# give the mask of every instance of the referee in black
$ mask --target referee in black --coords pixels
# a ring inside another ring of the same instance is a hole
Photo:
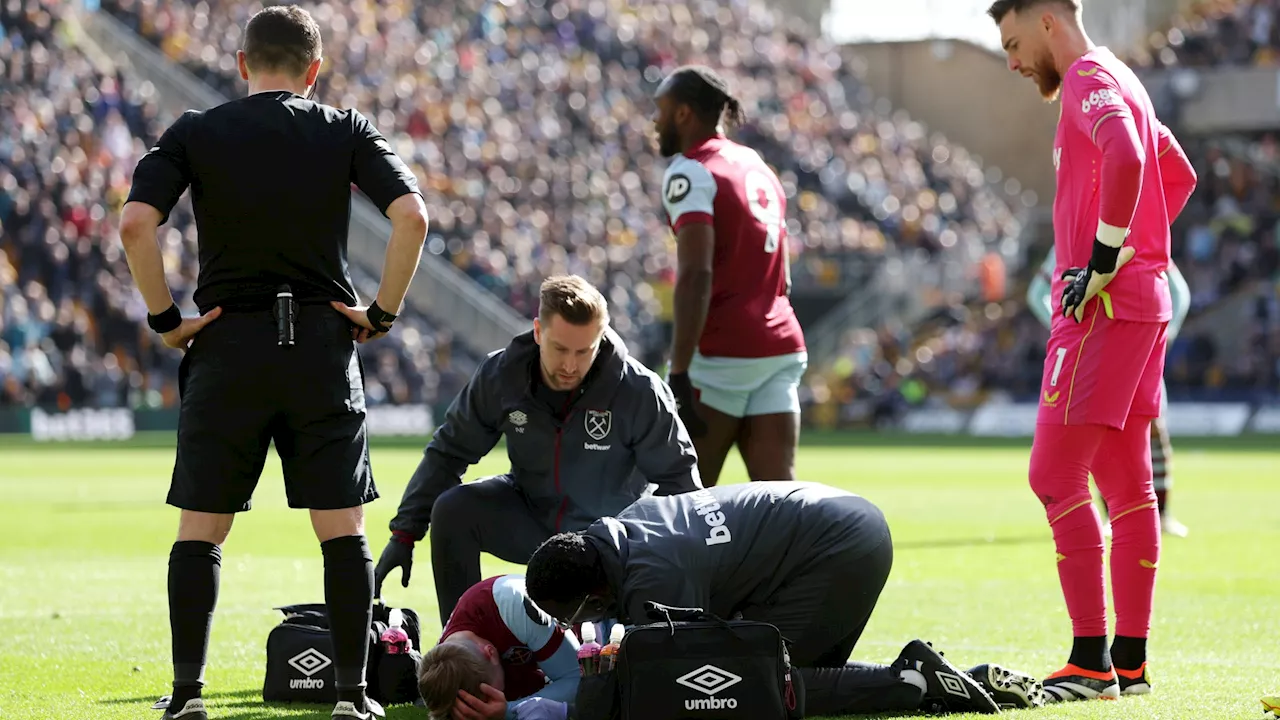
[[[138,163],[119,227],[129,266],[149,309],[148,323],[168,347],[184,350],[179,377],[181,398],[176,461],[167,502],[182,509],[177,540],[169,556],[168,585],[175,683],[163,719],[207,720],[201,693],[210,628],[218,592],[221,552],[236,513],[248,510],[272,440],[281,459],[289,506],[308,509],[322,550],[338,700],[332,717],[366,719],[383,711],[364,694],[374,566],[364,532],[363,505],[378,497],[369,463],[362,369],[355,345],[389,333],[417,267],[429,220],[414,176],[365,117],[309,100],[321,66],[321,33],[311,15],[296,6],[272,6],[251,17],[237,58],[240,75],[248,81],[248,96],[202,112],[186,111]],[[359,307],[345,259],[353,182],[392,222],[379,293],[369,307]],[[198,318],[182,318],[168,288],[157,231],[188,186],[192,194],[199,237]]]

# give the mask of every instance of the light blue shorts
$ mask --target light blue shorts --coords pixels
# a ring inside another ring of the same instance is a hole
[[[740,417],[773,414],[800,413],[798,387],[807,367],[807,352],[760,358],[705,357],[696,351],[688,372],[691,383],[699,392],[701,402],[711,408],[734,417]]]

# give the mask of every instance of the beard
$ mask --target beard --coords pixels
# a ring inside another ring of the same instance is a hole
[[[674,156],[680,152],[679,143],[679,137],[673,128],[667,127],[659,129],[657,134],[658,140],[658,152],[662,157],[667,158]]]
[[[547,386],[550,390],[562,392],[572,390],[581,384],[581,375],[575,377],[567,383],[561,376],[559,372],[552,369],[543,363],[540,363],[542,368],[544,381]]]
[[[1035,75],[1035,81],[1042,96],[1046,101],[1051,102],[1057,100],[1062,84],[1062,77],[1054,66],[1052,59],[1046,55],[1036,66]]]

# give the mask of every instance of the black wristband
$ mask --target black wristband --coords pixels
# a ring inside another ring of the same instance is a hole
[[[1115,271],[1121,247],[1111,247],[1103,243],[1099,240],[1095,238],[1090,261],[1090,265],[1095,272],[1102,274],[1109,274]]]
[[[175,303],[161,313],[156,315],[148,314],[147,319],[148,326],[155,332],[160,334],[164,334],[178,328],[181,324],[183,319],[179,308]]]
[[[398,316],[390,313],[379,307],[375,299],[367,309],[366,315],[375,331],[379,333],[386,333],[390,331],[392,323],[396,320]]]

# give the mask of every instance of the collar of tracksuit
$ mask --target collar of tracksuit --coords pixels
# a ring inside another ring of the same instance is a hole
[[[614,518],[606,517],[592,524],[585,532],[585,539],[596,548],[610,590],[617,608],[617,621],[624,624],[641,624],[648,621],[644,618],[636,619],[626,617],[627,612],[623,595],[625,573],[629,552],[628,541],[624,525]]]
[[[580,386],[570,395],[569,406],[576,404],[585,396],[607,399],[612,398],[625,375],[628,351],[623,341],[612,328],[607,328],[598,354]],[[519,396],[504,398],[505,404],[516,405],[525,399],[538,400],[535,391],[535,379],[540,371],[538,347],[531,330],[514,337],[506,349],[503,358],[503,375],[512,381],[502,383],[504,393],[515,393],[518,387]],[[597,404],[601,407],[608,407],[608,401]]]

